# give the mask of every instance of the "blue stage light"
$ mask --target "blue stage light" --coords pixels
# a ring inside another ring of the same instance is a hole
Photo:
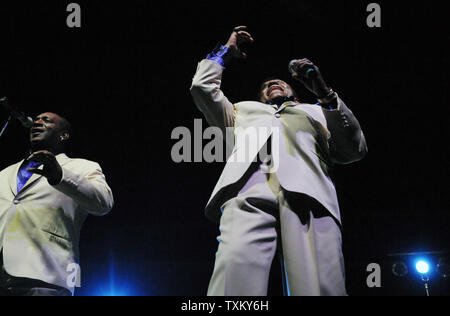
[[[427,274],[429,272],[430,268],[429,263],[423,260],[418,260],[420,261],[417,261],[415,266],[417,271],[421,274]]]
[[[111,257],[108,268],[108,272],[100,278],[97,282],[97,286],[93,290],[90,295],[95,296],[137,296],[138,289],[135,278],[131,276],[129,271],[125,266],[125,269],[123,265],[119,265],[115,262],[113,257]]]

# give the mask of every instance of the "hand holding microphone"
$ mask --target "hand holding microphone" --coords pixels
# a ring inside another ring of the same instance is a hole
[[[306,79],[312,79],[317,73],[314,67],[315,67],[314,64],[307,59],[299,59],[301,60],[293,59],[295,60],[291,60],[288,66],[289,70],[293,77],[298,76],[302,77]]]
[[[317,98],[324,98],[330,94],[330,90],[327,85],[323,79],[321,74],[319,68],[308,59],[304,58],[302,59],[297,59],[291,60],[288,66],[289,71],[294,79],[300,82],[310,91],[315,94]]]

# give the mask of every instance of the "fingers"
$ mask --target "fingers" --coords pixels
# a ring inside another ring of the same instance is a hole
[[[233,32],[236,33],[237,37],[240,42],[245,42],[249,41],[250,42],[254,42],[254,40],[252,36],[247,30],[247,26],[239,26],[234,28]]]
[[[296,62],[297,66],[298,67],[296,68],[301,70],[306,67],[309,68],[316,66],[309,60],[310,59],[304,58],[302,59],[298,59]]]
[[[294,69],[295,69],[294,73],[291,74],[293,79],[294,79],[303,83],[304,83],[313,79],[313,76],[310,75],[312,70],[315,74],[320,72],[317,66],[307,58],[304,58],[302,59],[295,60]]]
[[[247,58],[247,54],[241,50],[241,45],[247,43],[251,42],[250,43],[254,42],[254,40],[252,36],[248,31],[247,33],[247,26],[238,26],[233,29],[233,32],[225,46],[229,47],[232,49],[233,53],[233,57],[238,58]]]
[[[239,31],[238,33],[237,31],[238,38],[241,39],[247,39],[251,41],[252,43],[254,40],[251,35],[251,34],[245,31]]]
[[[254,41],[253,37],[252,36],[247,30],[247,26],[239,26],[234,28],[234,32],[236,37],[236,42],[237,50],[235,56],[235,57],[245,59],[247,58],[247,54],[240,49],[240,45],[247,43],[253,43]]]
[[[300,77],[297,75],[299,74],[293,73],[292,72],[291,77],[296,80],[301,82],[302,81]]]
[[[27,161],[31,161],[38,162],[45,164],[54,160],[55,158],[55,156],[51,152],[43,150],[44,151],[38,151],[31,154],[27,159]]]
[[[34,174],[36,174],[44,176],[45,174],[45,172],[44,171],[37,168],[28,168],[30,169],[26,169],[30,172]]]
[[[32,161],[41,163],[44,166],[40,170],[38,166],[28,168],[28,171],[34,174],[40,175],[46,177],[49,183],[53,185],[53,183],[58,183],[62,177],[62,169],[53,153],[46,151],[39,151],[32,154],[26,161]]]
[[[247,29],[247,26],[238,26],[236,27],[235,27],[233,31],[236,32],[242,31]]]

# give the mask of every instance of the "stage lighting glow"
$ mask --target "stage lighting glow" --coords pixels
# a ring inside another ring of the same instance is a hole
[[[104,291],[98,291],[100,292],[96,293],[96,296],[106,296],[104,297],[111,296],[117,297],[124,296],[130,296],[127,291],[123,290],[119,290],[111,289],[110,290]]]
[[[420,274],[424,274],[428,273],[430,268],[428,263],[427,262],[423,260],[419,260],[416,264],[416,269]]]
[[[108,273],[98,280],[98,284],[94,288],[90,295],[95,296],[138,296],[138,290],[136,286],[136,280],[129,275],[129,271],[120,266],[117,266],[112,256],[109,262]]]
[[[132,296],[136,295],[136,294],[130,285],[123,279],[118,281],[116,277],[113,277],[108,280],[104,280],[104,282],[95,287],[90,295],[95,296]]]

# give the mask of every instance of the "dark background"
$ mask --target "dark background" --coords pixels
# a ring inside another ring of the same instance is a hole
[[[116,203],[112,213],[102,218],[89,217],[82,231],[81,246],[82,287],[77,291],[77,295],[204,295],[212,271],[217,243],[218,227],[204,218],[203,209],[224,165],[220,163],[173,163],[170,154],[175,141],[170,138],[174,127],[185,126],[193,131],[194,119],[203,117],[193,104],[189,89],[197,64],[220,41],[224,44],[235,25],[247,25],[256,42],[247,51],[249,58],[245,61],[236,61],[225,71],[222,88],[231,101],[254,99],[261,80],[272,74],[287,78],[287,63],[294,58],[308,57],[319,66],[326,81],[338,93],[359,119],[368,142],[369,154],[364,160],[352,165],[336,167],[336,179],[344,223],[344,248],[349,295],[423,295],[419,282],[404,279],[391,282],[388,253],[449,250],[448,135],[444,125],[447,121],[449,77],[449,36],[443,4],[432,2],[381,2],[383,27],[371,29],[366,24],[368,1],[298,1],[186,1],[181,4],[175,2],[131,1],[117,3],[109,1],[78,1],[82,10],[82,28],[73,30],[66,26],[66,6],[72,1],[45,1],[0,3],[0,94],[31,116],[47,111],[57,112],[69,119],[74,127],[74,142],[69,156],[91,159],[100,163],[114,192]],[[27,152],[27,133],[14,121],[0,140],[0,169],[19,161]],[[373,262],[382,264],[382,289],[368,289],[366,285],[366,266]],[[270,295],[281,295],[279,269],[275,261],[270,288]],[[312,95],[296,85],[303,100],[313,102]],[[0,122],[6,121],[8,115],[1,109]],[[415,284],[399,290],[396,284]]]

